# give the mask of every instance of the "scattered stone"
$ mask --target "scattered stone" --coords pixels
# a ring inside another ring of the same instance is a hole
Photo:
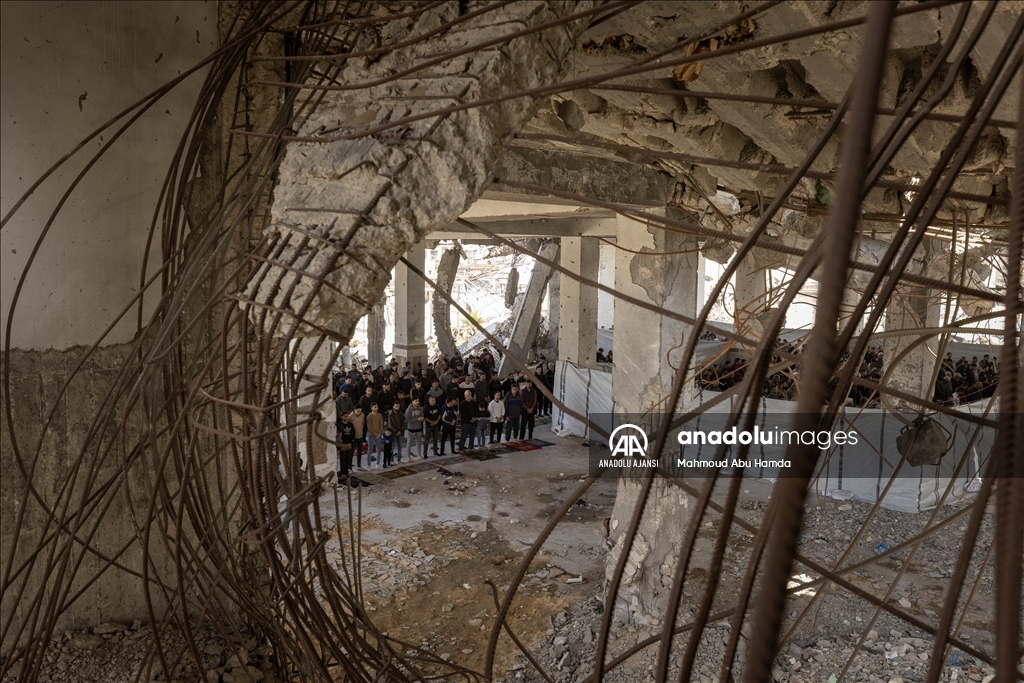
[[[247,667],[237,669],[224,673],[222,677],[223,683],[257,683],[265,678],[262,671],[252,666],[245,666]]]
[[[104,639],[100,636],[94,634],[84,633],[77,633],[71,636],[69,644],[72,648],[83,650],[92,650],[97,648],[104,644]]]

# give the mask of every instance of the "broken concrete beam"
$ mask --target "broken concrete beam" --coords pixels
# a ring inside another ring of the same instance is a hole
[[[671,176],[653,169],[624,161],[603,159],[560,151],[544,151],[514,146],[507,151],[500,161],[495,174],[498,179],[539,185],[588,197],[597,197],[605,201],[642,206],[664,206],[670,197],[676,181]],[[501,190],[510,189],[497,184],[494,189]]]
[[[587,367],[592,367],[596,364],[598,315],[598,293],[595,287],[585,285],[567,275],[560,284],[558,330],[559,358]],[[589,280],[597,280],[600,266],[599,241],[593,238],[566,238],[561,239],[560,266]]]
[[[536,336],[540,315],[541,307],[553,269],[546,264],[536,260],[526,291],[519,299],[514,315],[512,331],[506,346],[508,353],[501,358],[498,370],[499,376],[504,377],[515,368],[508,356],[513,356],[524,362]],[[542,244],[537,253],[546,260],[557,261],[560,245],[555,241],[549,241]]]
[[[469,223],[480,226],[490,232],[507,237],[524,237],[528,236],[551,237],[576,236],[611,237],[615,235],[615,215],[612,211],[596,210],[584,212],[577,212],[479,217],[468,219]],[[431,239],[457,239],[471,235],[484,235],[474,227],[460,222],[454,222],[440,228],[431,234]]]
[[[456,354],[457,348],[451,329],[450,310],[450,303],[439,293],[435,293],[432,302],[432,311],[434,331],[437,341],[439,352],[446,357],[450,357]],[[454,246],[443,253],[438,263],[435,281],[442,291],[450,295],[456,278],[461,257],[462,249],[458,246]]]

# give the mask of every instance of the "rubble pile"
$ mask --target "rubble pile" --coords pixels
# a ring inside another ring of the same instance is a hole
[[[39,683],[76,683],[90,681],[109,683],[133,683],[140,680],[165,680],[153,651],[153,634],[150,627],[137,620],[130,626],[115,622],[104,623],[90,630],[70,631],[54,637],[49,647],[38,679]],[[271,661],[271,646],[259,644],[255,638],[243,632],[232,634],[226,642],[214,631],[205,629],[196,636],[201,662],[200,670],[190,656],[183,657],[175,666],[171,683],[276,683],[281,680],[275,673]],[[165,626],[161,637],[165,653],[178,653],[186,644],[175,626]],[[20,679],[16,666],[1,683],[13,683]],[[156,662],[148,672],[147,660]],[[175,654],[169,654],[169,661],[173,663]]]

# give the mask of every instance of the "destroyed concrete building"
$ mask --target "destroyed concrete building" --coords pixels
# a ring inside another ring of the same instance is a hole
[[[1024,2],[518,2],[3,3],[2,194],[3,408],[0,474],[0,680],[477,680],[1009,681],[1021,678],[1021,587],[1024,498],[1021,268],[1024,216],[1019,146]],[[353,385],[387,399],[377,367],[465,366],[488,350],[499,382],[516,372],[554,405],[529,427],[452,454],[369,471],[372,445],[349,472],[335,395],[354,361]],[[758,440],[759,433],[856,434],[856,441]],[[623,455],[657,463],[636,473],[600,464]],[[691,447],[681,433],[748,434]],[[490,319],[480,315],[482,297],[496,299]],[[615,440],[631,425],[639,440]]]

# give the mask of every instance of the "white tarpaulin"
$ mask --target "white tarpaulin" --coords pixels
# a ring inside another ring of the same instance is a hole
[[[974,489],[994,445],[995,429],[978,428],[973,423],[944,414],[931,415],[943,428],[947,444],[946,453],[937,464],[915,467],[904,461],[896,446],[896,440],[906,424],[895,415],[885,410],[848,409],[832,431],[856,432],[857,444],[832,444],[823,453],[815,471],[815,490],[822,495],[833,495],[869,503],[881,500],[882,508],[911,513],[934,509],[948,488],[947,503],[955,502]],[[790,429],[797,403],[764,398],[754,424],[763,432]],[[788,445],[776,443],[770,445],[751,445],[747,459],[784,460]],[[700,420],[700,429],[716,429],[731,410],[727,402],[714,408]],[[685,457],[713,457],[718,446],[705,445],[686,448]],[[778,478],[779,470],[762,468],[755,473],[762,478]],[[912,421],[917,415],[902,416]],[[960,412],[972,412],[969,407]]]
[[[948,489],[947,503],[955,502],[975,488],[994,444],[995,429],[978,428],[968,421],[941,414],[930,416],[942,426],[949,447],[937,465],[914,467],[902,461],[895,442],[905,425],[898,417],[884,410],[848,409],[834,429],[857,433],[857,443],[832,444],[824,451],[815,473],[815,488],[818,493],[873,503],[881,499],[883,508],[912,513],[933,509]],[[565,361],[557,361],[554,394],[576,413],[589,416],[608,433],[617,425],[612,398],[612,372],[581,367]],[[786,430],[792,425],[797,403],[764,398],[761,402],[755,423],[761,431]],[[555,408],[552,427],[556,434],[595,438],[588,425]],[[729,402],[723,402],[683,429],[709,430],[724,426],[724,420],[733,410]],[[718,446],[710,445],[679,446],[673,431],[671,459],[680,456],[699,459],[715,457]],[[747,459],[784,460],[788,444],[751,445]],[[779,470],[764,467],[752,470],[755,476],[772,479],[779,476]],[[962,408],[958,412],[981,412],[981,403]],[[908,421],[917,416],[907,414]]]
[[[559,360],[556,364],[554,395],[576,413],[586,416],[590,415],[611,416],[614,412],[612,400],[612,373],[606,369],[581,367],[567,361]],[[563,435],[573,434],[590,439],[590,426],[565,413],[556,406],[553,410],[552,427],[556,434]],[[605,430],[610,431],[610,425],[601,425]]]

